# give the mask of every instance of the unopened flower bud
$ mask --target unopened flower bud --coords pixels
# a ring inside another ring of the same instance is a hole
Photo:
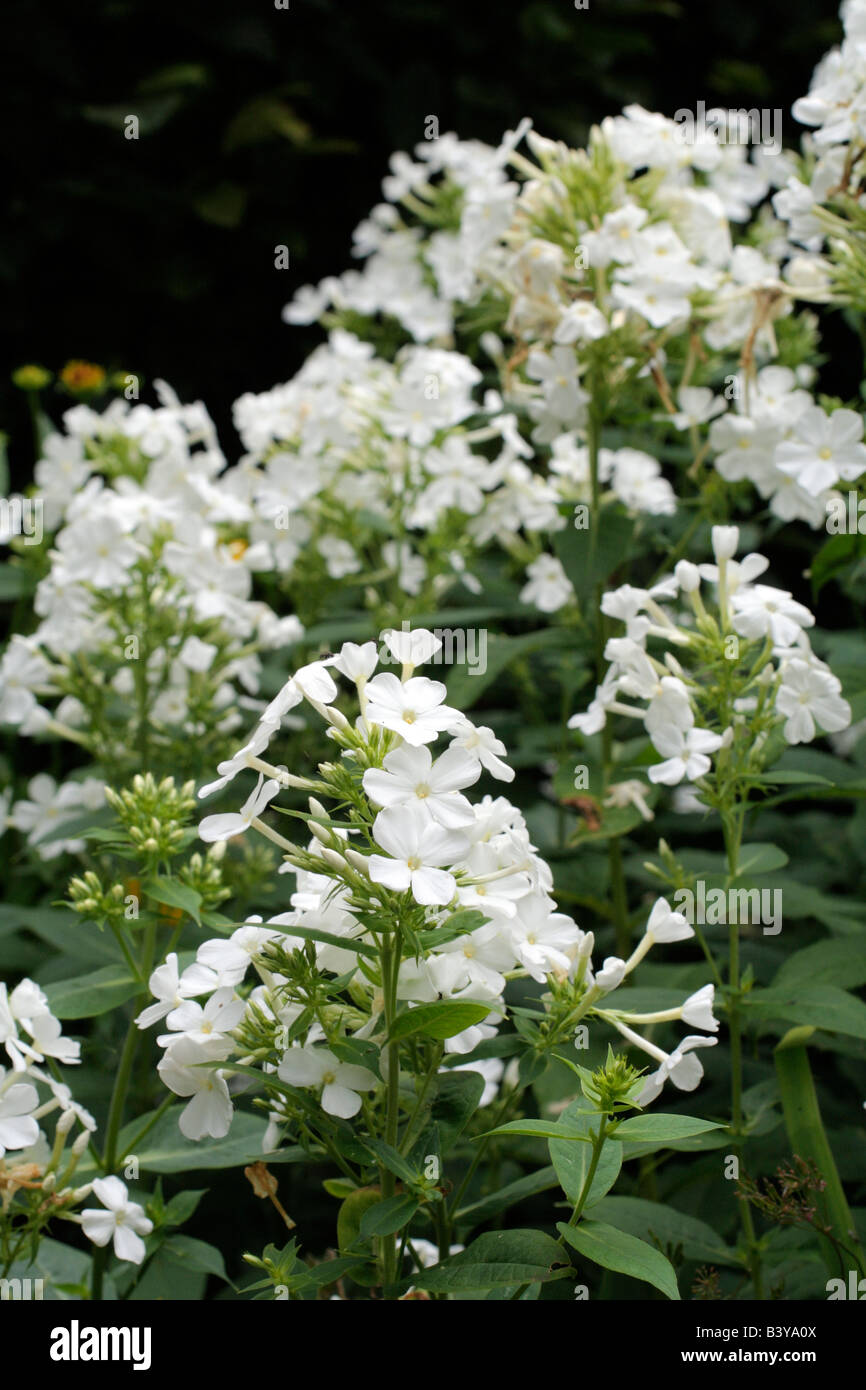
[[[681,590],[686,593],[691,593],[700,588],[701,578],[698,567],[688,560],[680,560],[675,567],[675,575]]]
[[[717,562],[729,560],[735,555],[739,544],[739,528],[735,526],[713,526],[712,531],[712,546]]]
[[[345,849],[345,857],[351,865],[367,877],[369,876],[369,867],[367,858],[351,848]]]

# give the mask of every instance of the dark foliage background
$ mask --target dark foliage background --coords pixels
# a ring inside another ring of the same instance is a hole
[[[816,58],[838,35],[836,0],[728,0],[721,6],[674,0],[589,0],[588,10],[575,10],[573,0],[410,0],[288,0],[284,10],[269,0],[84,0],[75,5],[7,0],[4,19],[7,72],[0,86],[0,117],[7,157],[5,226],[0,251],[3,350],[0,427],[11,433],[17,475],[30,464],[24,402],[9,383],[8,367],[34,360],[55,369],[74,356],[170,381],[183,398],[204,397],[225,433],[232,401],[244,390],[266,388],[295,370],[318,335],[285,328],[278,313],[297,285],[346,268],[352,228],[376,201],[389,154],[421,140],[425,115],[436,114],[442,129],[495,142],[526,113],[541,132],[580,143],[592,122],[634,100],[667,113],[696,102],[782,107],[789,139],[795,138],[790,103],[805,90]],[[140,140],[124,139],[124,116],[139,115]],[[290,247],[290,269],[274,269],[274,246]]]

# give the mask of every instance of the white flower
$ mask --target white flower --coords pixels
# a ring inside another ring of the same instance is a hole
[[[382,807],[418,803],[427,811],[433,820],[448,829],[456,829],[474,824],[474,812],[470,803],[459,791],[474,784],[481,774],[481,764],[464,749],[452,746],[434,762],[428,747],[415,748],[405,745],[387,754],[382,769],[368,768],[363,777],[364,789],[373,802]]]
[[[0,982],[0,1044],[4,1045],[16,1071],[25,1071],[30,1062],[42,1062],[46,1056],[53,1057],[65,1064],[77,1064],[80,1060],[80,1044],[62,1036],[62,1024],[51,1013],[46,995],[31,979],[23,979],[7,997],[7,986]],[[19,1026],[31,1036],[29,1044],[19,1035]]]
[[[637,1040],[641,1046],[661,1063],[657,1071],[647,1078],[637,1101],[638,1105],[643,1107],[651,1103],[661,1092],[666,1080],[670,1079],[679,1090],[694,1091],[703,1077],[703,1067],[699,1059],[693,1055],[695,1049],[717,1045],[717,1039],[698,1035],[688,1036],[679,1043],[673,1053],[667,1054],[632,1033],[632,1040]]]
[[[626,974],[626,962],[617,957],[609,957],[604,960],[602,969],[595,974],[595,983],[597,987],[606,993],[612,992],[621,984]]]
[[[694,723],[694,718],[686,686],[678,677],[666,676],[655,684],[644,719],[645,727],[654,743],[657,731],[675,729],[685,732],[691,729]],[[628,693],[638,693],[647,698],[648,691],[636,691]]]
[[[265,944],[279,936],[278,931],[258,925],[259,918],[254,921],[235,930],[229,938],[219,938],[203,943],[197,950],[197,964],[189,967],[182,977],[182,984],[187,987],[190,995],[197,995],[218,988],[233,987],[241,983],[245,976],[253,957],[259,953]]]
[[[145,1008],[135,1019],[136,1025],[141,1029],[147,1028],[164,1017],[179,1006],[184,999],[194,992],[179,976],[178,961],[176,952],[172,952],[167,955],[164,963],[153,971],[148,981],[150,992],[158,1002]]]
[[[93,1180],[92,1190],[105,1209],[87,1208],[81,1212],[83,1232],[96,1246],[105,1247],[112,1239],[115,1255],[119,1259],[140,1265],[145,1257],[146,1247],[141,1237],[152,1232],[153,1224],[139,1204],[129,1200],[127,1188],[121,1180],[114,1175]]]
[[[192,1000],[181,1001],[167,1016],[166,1023],[172,1033],[158,1037],[160,1046],[171,1046],[176,1040],[179,1033],[199,1043],[207,1043],[209,1039],[227,1034],[240,1023],[245,1011],[245,1002],[236,996],[232,987],[225,987],[216,990],[204,1006]]]
[[[636,808],[644,821],[648,822],[654,819],[654,813],[647,804],[646,796],[650,789],[643,783],[636,779],[611,784],[608,788],[608,793],[603,802],[604,807],[621,809],[631,805]]]
[[[782,673],[782,681],[776,696],[775,707],[786,719],[783,732],[788,743],[792,745],[811,741],[816,735],[816,722],[825,732],[834,733],[847,728],[851,721],[851,706],[841,697],[839,680],[829,672],[817,666],[795,658],[785,663]]]
[[[691,938],[694,934],[694,930],[683,914],[673,911],[666,900],[660,896],[655,902],[646,926],[646,934],[654,942],[666,944]]]
[[[580,941],[580,932],[571,918],[554,910],[554,903],[546,897],[532,895],[519,900],[516,918],[509,919],[508,930],[517,961],[526,969],[532,978],[542,984],[551,973],[567,974],[571,964],[570,954]]]
[[[301,1087],[322,1087],[321,1104],[326,1113],[348,1119],[355,1115],[361,1107],[360,1092],[374,1089],[377,1084],[376,1076],[365,1067],[340,1061],[327,1047],[291,1047],[285,1052],[278,1068],[278,1077],[288,1084]]]
[[[301,702],[302,696],[290,681],[266,710],[261,723],[257,727],[248,741],[230,758],[218,764],[217,770],[220,775],[216,780],[200,788],[198,798],[204,798],[228,785],[239,772],[250,766],[250,757],[256,757],[265,751],[279,724],[283,711]]]
[[[378,654],[375,642],[368,642],[362,645],[345,642],[334,662],[335,668],[357,685],[364,685],[375,669],[378,662]]]
[[[526,568],[530,582],[525,585],[520,593],[520,601],[526,604],[533,604],[542,612],[553,612],[558,610],[574,596],[574,590],[558,558],[548,554],[542,554]]]
[[[506,987],[504,972],[515,965],[514,949],[509,938],[495,923],[488,923],[469,934],[465,934],[439,947],[437,952],[426,961],[426,974],[432,988],[429,998],[434,999],[439,995],[455,998],[463,998],[486,1002],[499,1001]],[[408,974],[403,974],[402,997],[407,997],[406,990]]]
[[[338,694],[337,687],[326,666],[333,663],[334,657],[330,659],[312,662],[298,669],[293,678],[293,683],[302,694],[312,702],[324,705],[332,704]]]
[[[366,860],[371,880],[398,892],[410,890],[417,903],[446,905],[454,897],[456,885],[453,875],[443,870],[442,865],[452,865],[468,850],[469,842],[466,837],[435,823],[415,800],[402,806],[393,806],[380,812],[374,823],[373,834],[376,843],[392,857],[373,854]]]
[[[51,667],[42,654],[33,648],[29,639],[14,633],[0,663],[0,723],[15,725],[21,724],[33,711],[37,705],[35,690],[46,683],[51,673]]]
[[[674,726],[657,728],[651,735],[654,746],[666,761],[649,767],[648,776],[652,782],[675,786],[685,778],[692,783],[710,771],[711,762],[707,754],[717,751],[722,745],[722,737],[705,729],[693,728],[686,730]]]
[[[468,719],[459,718],[453,730],[455,734],[450,748],[463,748],[479,761],[482,766],[495,777],[506,782],[514,781],[515,773],[502,759],[507,750],[504,745],[487,726],[474,726]]]
[[[633,448],[621,448],[613,454],[612,488],[628,510],[656,515],[674,515],[677,509],[677,498],[669,482],[662,476],[659,462],[649,454]]]
[[[58,787],[50,774],[40,773],[31,779],[27,786],[28,798],[16,802],[11,809],[10,824],[28,835],[28,843],[36,848],[41,858],[50,860],[65,851],[78,852],[84,848],[84,841],[54,837],[64,822],[76,816],[88,803],[85,783],[68,782]]]
[[[128,571],[142,552],[143,547],[127,535],[117,519],[103,509],[97,529],[84,518],[60,532],[56,540],[57,550],[64,574],[70,578],[89,583],[99,589],[122,589],[127,585]]]
[[[403,630],[389,629],[382,633],[382,638],[395,660],[402,665],[414,667],[425,663],[442,648],[442,641],[427,629]]]
[[[218,649],[215,644],[203,641],[192,634],[185,641],[178,654],[180,662],[189,670],[197,672],[203,672],[210,669]]]
[[[668,417],[676,429],[683,430],[695,427],[709,422],[726,410],[726,403],[723,398],[715,396],[711,389],[704,387],[682,387],[676,396],[681,410]]]
[[[451,729],[460,718],[459,712],[443,703],[447,692],[444,684],[424,677],[412,677],[402,684],[393,673],[380,673],[369,682],[366,688],[368,702],[365,713],[367,723],[380,725],[399,733],[410,745],[417,746],[434,741],[441,732]]]
[[[580,299],[571,304],[563,313],[553,335],[555,344],[563,344],[597,340],[609,332],[609,324],[601,312],[590,300]]]
[[[279,793],[280,783],[273,779],[265,780],[261,775],[257,785],[238,813],[226,813],[213,815],[205,818],[199,825],[199,837],[206,842],[215,842],[227,840],[235,835],[244,833],[259,816],[273,798]]]
[[[866,470],[866,446],[860,442],[863,436],[863,419],[858,413],[848,409],[839,409],[828,415],[817,405],[803,410],[794,423],[794,439],[780,443],[776,451],[776,462],[779,469],[792,477],[811,494],[815,495],[832,486],[841,478],[851,482]]]
[[[751,640],[756,640],[769,635],[774,645],[788,647],[796,643],[801,630],[814,625],[814,616],[806,607],[793,599],[790,593],[767,585],[739,586],[730,599],[735,612],[733,627],[737,633]]]
[[[233,1109],[226,1082],[220,1070],[208,1063],[224,1061],[233,1049],[233,1040],[217,1034],[202,1042],[183,1035],[171,1043],[157,1067],[164,1084],[177,1095],[191,1098],[179,1117],[179,1129],[190,1140],[199,1140],[205,1137],[222,1138],[228,1133],[231,1124]]]
[[[685,1023],[713,1033],[717,1032],[719,1028],[718,1020],[713,1015],[714,994],[715,986],[710,982],[688,997],[682,1006],[681,1017]]]
[[[325,560],[328,574],[332,579],[341,579],[347,575],[359,572],[362,567],[361,563],[352,545],[345,539],[331,535],[321,536],[317,543],[317,549]]]
[[[5,1084],[6,1070],[0,1066],[0,1160],[8,1150],[26,1149],[36,1142],[39,1135],[38,1123],[32,1116],[32,1112],[38,1107],[39,1099],[36,1088],[28,1083]]]

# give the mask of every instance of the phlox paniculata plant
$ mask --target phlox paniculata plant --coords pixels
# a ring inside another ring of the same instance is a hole
[[[659,897],[631,959],[593,963],[594,938],[555,906],[550,869],[533,849],[522,814],[501,795],[472,802],[467,794],[485,772],[507,782],[512,776],[501,741],[445,703],[445,686],[414,671],[437,652],[439,641],[424,629],[386,634],[385,646],[401,672],[379,671],[376,644],[344,644],[340,652],[295,672],[237,755],[221,764],[205,795],[233,787],[250,771],[259,778],[239,810],[207,815],[198,828],[203,840],[216,843],[256,831],[277,845],[296,884],[289,909],[267,919],[252,918],[228,935],[205,941],[184,971],[173,953],[150,977],[155,1001],[138,1016],[141,1029],[162,1023],[160,1077],[184,1101],[178,1125],[189,1139],[222,1138],[231,1128],[234,1095],[252,1091],[252,1102],[268,1112],[267,1148],[289,1139],[315,1156],[328,1154],[361,1189],[368,1169],[379,1170],[382,1201],[391,1200],[403,1155],[436,1156],[436,1180],[417,1189],[436,1231],[443,1173],[432,1118],[444,1084],[460,1082],[473,1107],[517,1102],[527,1074],[508,1076],[492,1045],[509,1019],[530,1056],[544,1057],[572,1043],[581,1024],[601,1019],[655,1059],[657,1067],[629,1091],[635,1107],[656,1099],[666,1079],[684,1091],[696,1088],[703,1072],[695,1050],[716,1044],[712,983],[647,1021],[681,1020],[695,1029],[669,1055],[637,1033],[644,1016],[616,1007],[615,992],[654,944],[687,940],[694,931]],[[304,700],[322,717],[340,757],[306,776],[269,761],[285,714]],[[505,998],[509,982],[526,978],[544,987],[535,1007],[512,1012]],[[278,799],[288,788],[310,792],[306,809],[281,808]],[[359,713],[350,720],[338,704],[338,678],[347,682]],[[394,1249],[386,1244],[384,1280],[395,1278]],[[286,834],[294,823],[307,832],[301,843]]]

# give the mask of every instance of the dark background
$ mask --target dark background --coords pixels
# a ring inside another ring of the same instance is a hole
[[[183,398],[206,400],[232,456],[231,403],[243,390],[263,390],[294,372],[320,333],[282,325],[280,311],[298,285],[348,267],[351,230],[377,200],[389,153],[420,141],[426,115],[436,114],[442,130],[495,142],[526,113],[542,133],[582,143],[591,123],[635,100],[667,114],[696,102],[782,107],[787,142],[798,138],[789,105],[805,90],[816,59],[839,35],[836,0],[727,0],[720,5],[671,0],[593,0],[580,12],[571,0],[462,0],[290,0],[286,11],[270,0],[41,0],[5,0],[6,71],[0,84],[0,124],[6,156],[4,233],[0,242],[2,365],[0,372],[0,428],[11,432],[16,475],[32,462],[24,399],[8,382],[11,367],[37,361],[56,371],[71,357],[170,381]],[[124,139],[124,116],[140,118],[140,139]],[[274,269],[274,247],[290,247],[290,269]]]

